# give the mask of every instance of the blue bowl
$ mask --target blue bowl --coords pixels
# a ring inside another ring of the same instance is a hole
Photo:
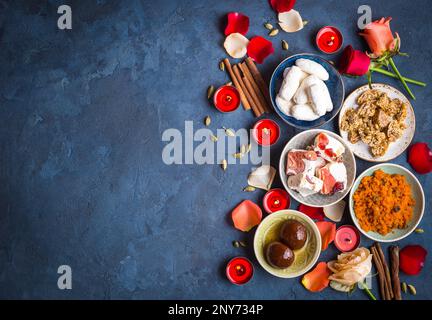
[[[335,67],[326,60],[314,54],[298,54],[287,58],[278,65],[272,75],[269,87],[270,95],[273,107],[279,116],[288,124],[297,128],[304,129],[312,129],[321,126],[330,121],[339,113],[343,103],[345,92],[343,81],[341,76]],[[329,79],[324,83],[327,85],[334,107],[332,111],[327,113],[323,116],[313,121],[304,121],[296,119],[283,113],[277,105],[275,100],[283,80],[283,73],[286,68],[294,65],[296,60],[302,58],[308,59],[318,63],[324,67],[329,74]]]

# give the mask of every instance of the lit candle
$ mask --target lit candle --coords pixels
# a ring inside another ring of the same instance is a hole
[[[279,126],[275,121],[268,119],[263,119],[256,122],[253,128],[253,138],[259,145],[263,146],[267,146],[272,145],[276,143],[280,136],[280,130]]]
[[[349,252],[354,250],[359,246],[360,242],[360,234],[358,230],[353,226],[349,225],[343,225],[337,229],[334,242],[335,242],[335,246],[342,252]]]
[[[251,262],[247,258],[241,257],[236,257],[228,262],[226,269],[226,275],[230,282],[237,285],[241,285],[245,284],[251,280],[253,275],[253,266]]]
[[[239,107],[240,103],[240,96],[238,90],[233,86],[229,85],[225,85],[217,89],[214,95],[213,99],[215,107],[220,111],[225,113],[234,111]]]
[[[290,204],[290,199],[289,195],[285,190],[281,189],[270,189],[265,195],[263,199],[263,206],[266,212],[270,214],[271,213],[275,212],[289,208]]]
[[[327,26],[320,29],[317,34],[316,38],[316,42],[317,46],[322,52],[330,54],[338,51],[342,47],[343,41],[343,37],[341,33],[337,28],[331,26]]]

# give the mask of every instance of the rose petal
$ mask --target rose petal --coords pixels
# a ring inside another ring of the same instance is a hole
[[[269,165],[262,165],[262,166],[255,169],[249,174],[248,179],[248,185],[261,189],[268,191],[271,187],[273,183],[276,173],[276,169]]]
[[[328,247],[328,245],[332,243],[334,241],[336,233],[336,224],[332,222],[322,221],[318,222],[315,222],[320,232],[322,243],[322,251],[325,251]]]
[[[432,152],[426,143],[416,143],[410,147],[408,158],[408,161],[415,171],[421,174],[426,174],[432,172]]]
[[[232,13],[228,13],[227,18],[228,22],[226,27],[225,30],[225,35],[227,36],[233,33],[239,33],[243,35],[246,35],[249,29],[249,17],[240,13],[236,12],[230,12]]]
[[[302,279],[302,283],[304,287],[308,290],[312,292],[319,292],[328,287],[330,281],[328,279],[332,272],[328,268],[326,262],[319,262],[316,266],[312,271],[304,275]]]
[[[226,51],[231,57],[236,58],[242,58],[246,55],[248,46],[249,40],[241,34],[239,33],[232,33],[226,37],[224,44],[224,47]]]
[[[300,204],[297,210],[305,214],[309,217],[314,220],[323,221],[325,216],[323,210],[323,208],[317,207],[312,207],[302,204]]]
[[[342,219],[346,205],[346,203],[344,200],[340,200],[340,201],[330,206],[324,207],[323,210],[325,216],[329,219],[335,222],[340,222]]]
[[[262,219],[262,210],[258,205],[253,202],[249,200],[245,200],[236,207],[232,212],[232,218],[235,228],[242,231],[247,232],[251,230],[252,228],[260,223]]]
[[[304,25],[303,21],[299,12],[293,9],[287,12],[280,13],[278,14],[279,24],[282,30],[283,30],[290,33],[296,32],[302,29],[303,29]]]
[[[401,250],[399,255],[400,259],[400,269],[405,273],[409,275],[416,275],[420,273],[424,265],[425,260],[427,255],[427,251],[422,246],[418,245],[408,245]]]
[[[290,11],[294,6],[296,2],[295,0],[271,0],[269,1],[272,8],[274,10],[279,13],[284,12]]]
[[[259,36],[256,36],[250,40],[248,45],[247,48],[247,54],[256,62],[260,64],[264,61],[264,59],[274,52],[274,49],[272,43],[264,38]]]

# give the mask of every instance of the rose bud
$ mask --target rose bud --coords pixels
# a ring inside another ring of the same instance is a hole
[[[400,46],[400,40],[398,35],[396,32],[396,39],[393,35],[390,26],[391,16],[386,18],[382,18],[379,20],[374,21],[366,25],[364,29],[360,32],[360,36],[364,37],[370,49],[375,57],[379,57],[387,51],[391,51],[398,50]],[[398,47],[394,46],[398,43]]]
[[[344,50],[341,57],[339,61],[339,69],[338,67],[339,73],[354,76],[362,76],[366,74],[369,70],[370,64],[370,58],[363,52],[359,50],[354,50],[352,46],[348,45]]]

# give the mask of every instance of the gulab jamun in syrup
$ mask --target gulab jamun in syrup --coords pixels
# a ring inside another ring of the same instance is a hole
[[[298,250],[302,248],[305,244],[307,240],[307,231],[305,226],[301,223],[295,220],[287,220],[283,225],[280,232],[280,236],[281,242],[288,246],[292,250]]]
[[[292,265],[295,257],[293,251],[287,246],[280,242],[273,242],[268,245],[266,253],[267,260],[269,264],[276,268],[283,269],[287,268]]]

